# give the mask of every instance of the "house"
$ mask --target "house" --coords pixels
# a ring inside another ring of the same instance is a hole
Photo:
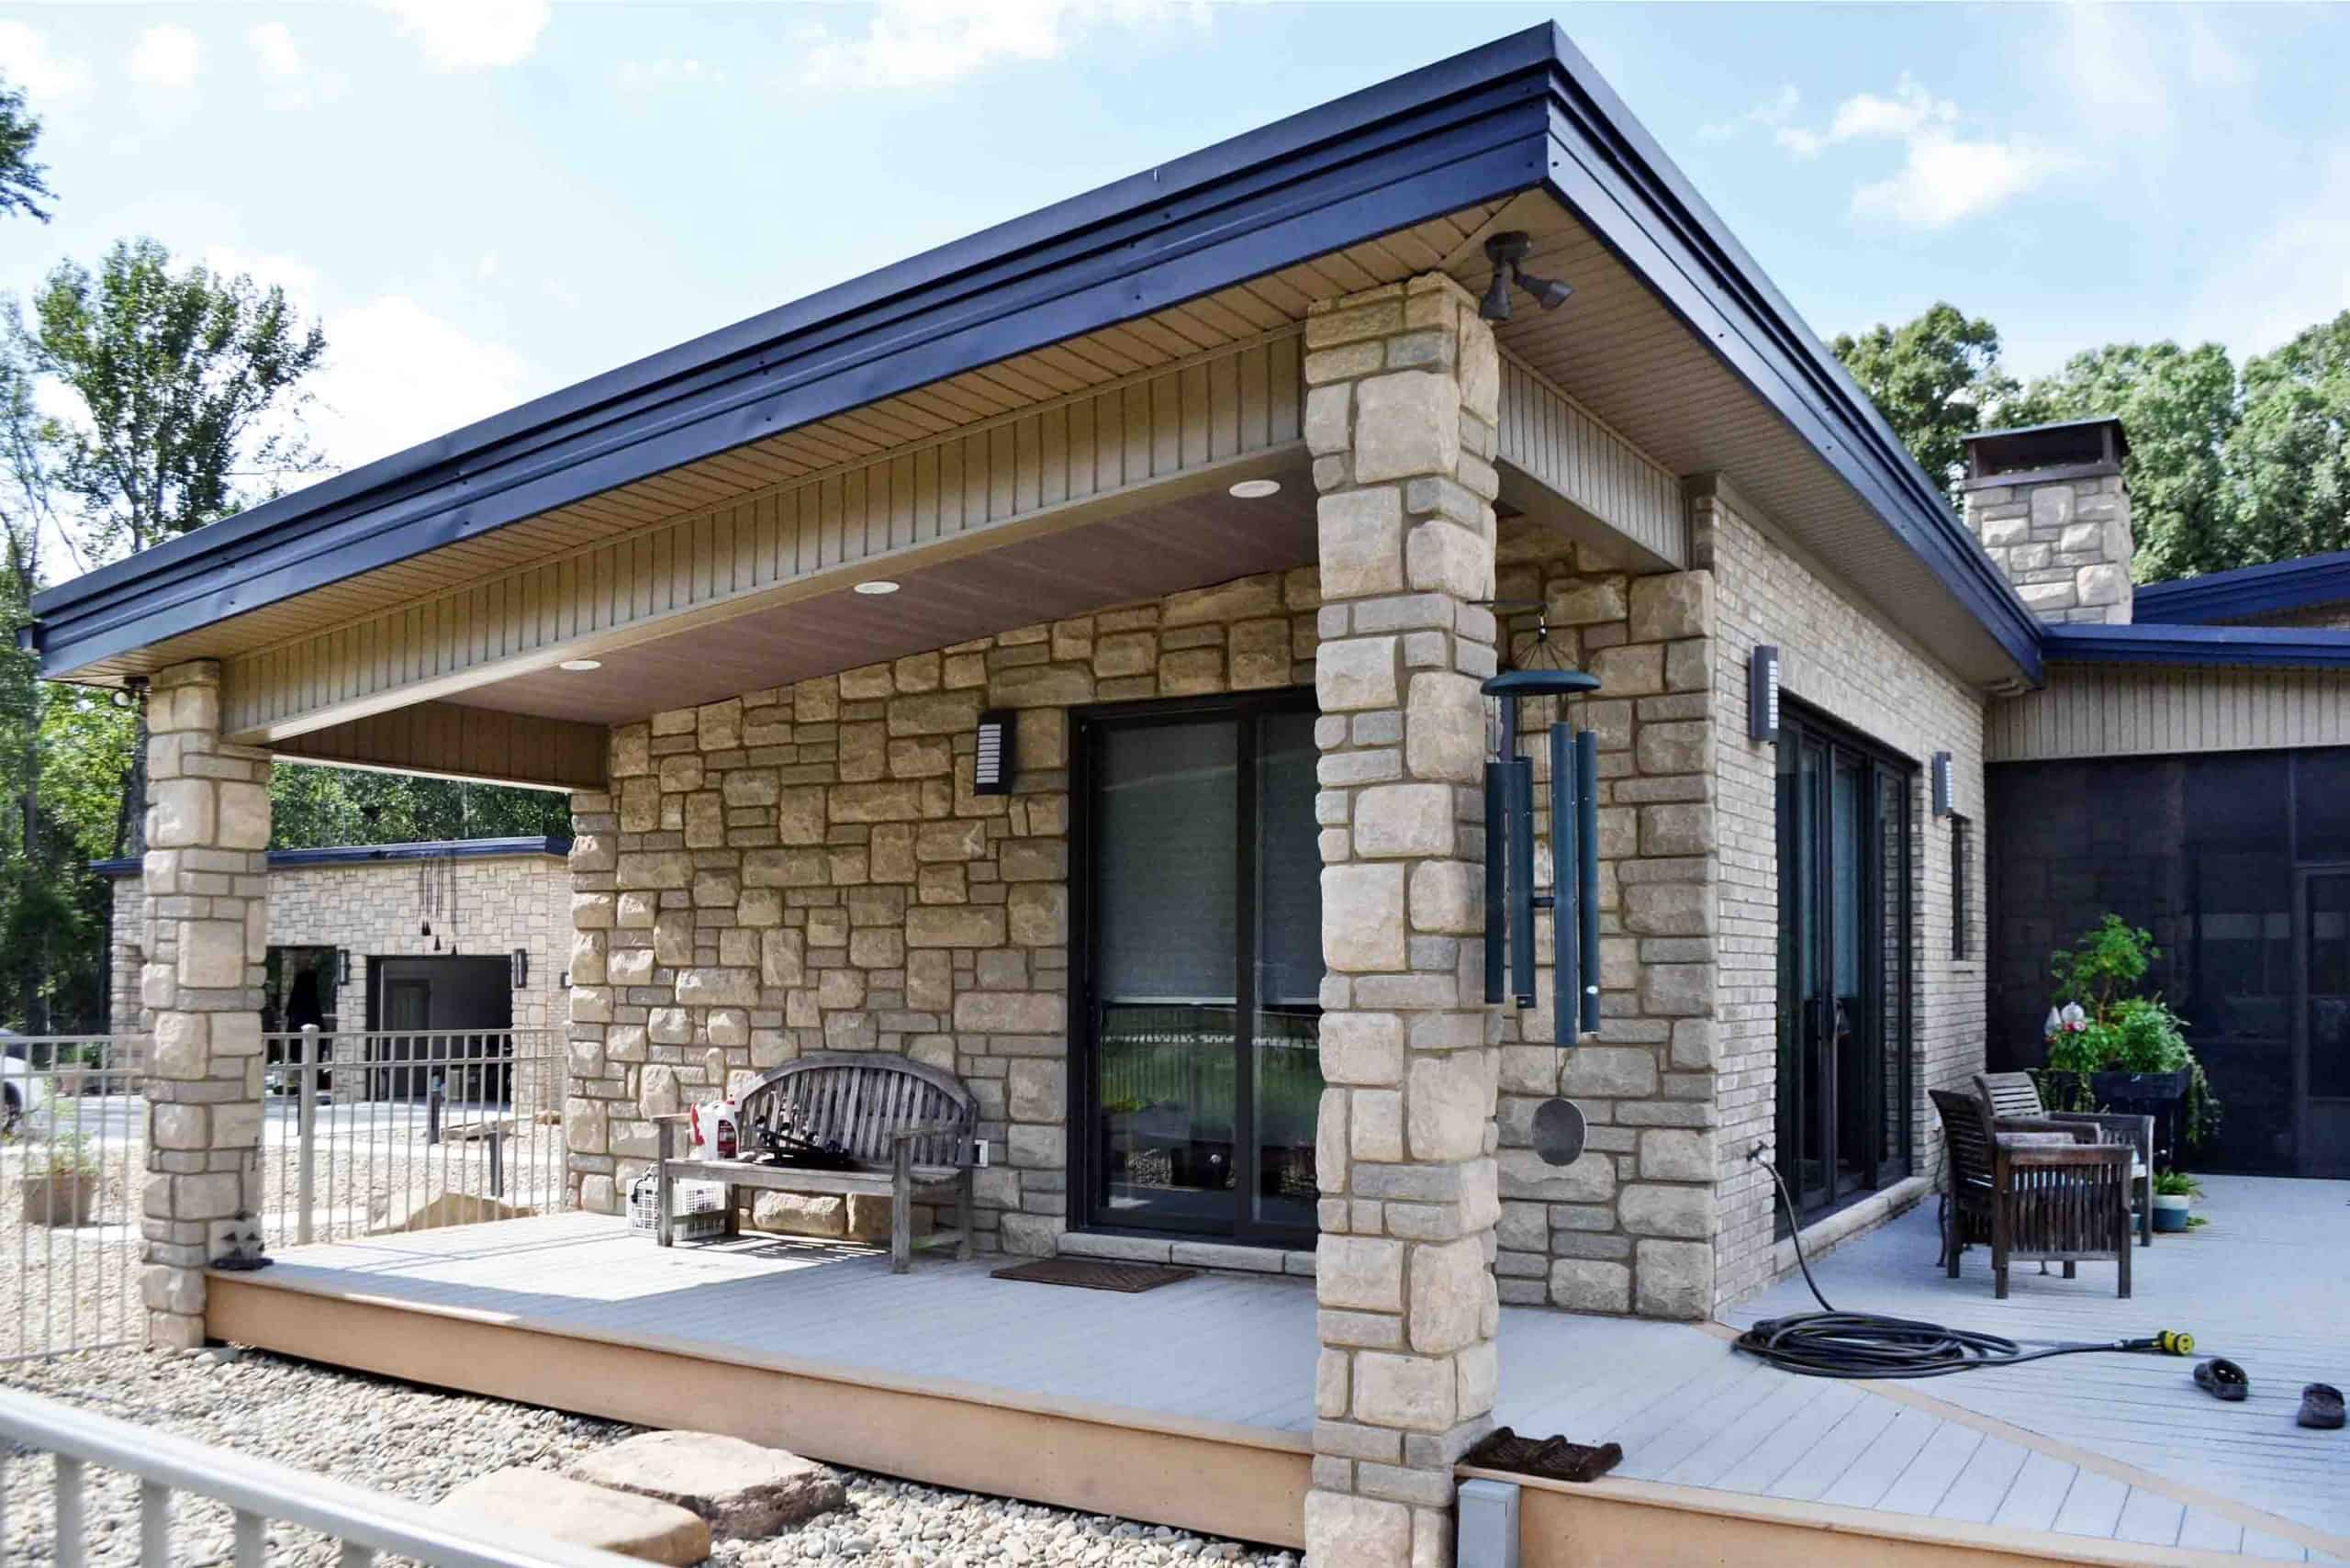
[[[1528,30],[738,324],[223,521],[41,595],[36,644],[49,677],[144,690],[152,732],[145,1000],[154,1012],[157,1106],[204,1105],[213,1141],[149,1189],[151,1335],[178,1344],[203,1336],[207,1230],[251,1180],[251,1120],[222,1114],[259,1044],[268,768],[285,756],[572,789],[569,1146],[577,1204],[610,1211],[655,1151],[651,1113],[813,1051],[896,1052],[956,1072],[981,1104],[979,1226],[993,1247],[1254,1266],[1310,1249],[1322,1307],[1309,1540],[1332,1562],[1438,1560],[1457,1457],[1487,1425],[1500,1303],[1696,1320],[1790,1266],[1761,1150],[1788,1177],[1802,1226],[1824,1240],[1926,1194],[1938,1161],[1925,1095],[2020,1047],[2031,954],[2065,932],[1996,903],[2025,893],[2001,840],[2077,790],[2051,766],[2140,777],[2154,756],[2270,753],[2341,743],[2350,635],[2133,620],[2128,513],[2111,420],[1978,438],[1964,517],[1562,33]],[[1483,1001],[1485,681],[1539,643],[1601,682],[1569,715],[1598,736],[1599,1029],[1562,1047],[1547,974],[1526,1010]],[[1533,1111],[1560,1094],[1588,1117],[1586,1152],[1555,1166],[1533,1147]]]
[[[565,838],[541,836],[273,850],[267,855],[266,931],[260,1010],[264,1035],[292,1031],[313,1022],[327,1035],[408,1031],[458,1035],[520,1029],[558,1040],[567,1026],[571,892]],[[140,858],[95,862],[91,869],[114,880],[108,1028],[122,1035],[143,1035],[150,1025],[140,991],[150,942],[148,903]],[[349,1060],[357,1040],[330,1045],[331,1060]]]

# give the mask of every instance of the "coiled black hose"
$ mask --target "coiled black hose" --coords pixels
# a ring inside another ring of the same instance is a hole
[[[1822,1310],[1760,1321],[1740,1336],[1735,1347],[1786,1371],[1810,1376],[1850,1379],[1905,1379],[1946,1376],[1993,1366],[2010,1366],[2054,1357],[2095,1351],[2151,1350],[2161,1348],[2154,1339],[2061,1345],[2026,1351],[2015,1341],[1995,1335],[1954,1328],[1934,1323],[1872,1314],[1836,1311],[1821,1293],[1804,1253],[1790,1196],[1777,1168],[1758,1151],[1751,1157],[1770,1170],[1788,1220],[1804,1280]]]

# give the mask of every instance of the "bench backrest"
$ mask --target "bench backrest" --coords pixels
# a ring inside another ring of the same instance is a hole
[[[1971,1187],[1989,1187],[1994,1182],[1991,1122],[1982,1102],[1975,1097],[1944,1090],[1931,1090],[1929,1095],[1942,1120],[1946,1152],[1952,1172],[1953,1192],[1963,1192]]]
[[[1975,1074],[1974,1082],[1978,1093],[1994,1119],[2016,1118],[2037,1119],[2047,1115],[2039,1090],[2033,1079],[2026,1072]]]
[[[893,1158],[893,1134],[900,1128],[921,1124],[944,1124],[954,1130],[915,1140],[911,1156],[916,1165],[944,1166],[968,1163],[968,1145],[978,1115],[976,1099],[954,1075],[931,1066],[884,1054],[825,1053],[800,1058],[764,1075],[740,1096],[741,1142],[745,1156],[765,1151],[756,1129],[784,1126],[800,1137],[822,1143],[837,1141],[848,1156],[861,1162],[886,1167]]]

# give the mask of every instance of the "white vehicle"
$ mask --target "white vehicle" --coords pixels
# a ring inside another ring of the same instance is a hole
[[[26,1115],[46,1108],[51,1098],[51,1083],[48,1074],[35,1072],[25,1058],[26,1047],[16,1042],[15,1032],[0,1028],[0,1134],[15,1132]]]

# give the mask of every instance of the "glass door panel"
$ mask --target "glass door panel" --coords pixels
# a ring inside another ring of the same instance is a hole
[[[1314,807],[1318,754],[1313,736],[1314,712],[1292,711],[1264,715],[1256,721],[1257,774],[1253,910],[1256,926],[1250,1104],[1257,1153],[1252,1220],[1271,1226],[1311,1231],[1318,1198],[1315,1149],[1321,1089],[1318,1049],[1322,963],[1319,892],[1321,864]]]
[[[2322,1178],[2350,1177],[2350,872],[2311,873],[2304,878],[2306,964],[2301,1076],[2305,1085],[2301,1175]]]
[[[1230,722],[1202,722],[1113,727],[1102,734],[1093,795],[1093,960],[1100,1006],[1095,1057],[1102,1219],[1112,1224],[1168,1223],[1179,1228],[1212,1228],[1232,1205],[1237,1100],[1236,1075],[1236,842],[1238,822],[1238,736]]]
[[[1873,967],[1863,942],[1866,908],[1876,870],[1866,828],[1868,803],[1865,766],[1859,756],[1838,751],[1830,788],[1830,841],[1828,846],[1831,910],[1828,966],[1833,978],[1832,1019],[1822,1072],[1833,1076],[1834,1137],[1831,1166],[1835,1198],[1846,1196],[1863,1185],[1875,1140],[1869,1136],[1874,1031],[1869,981]]]

